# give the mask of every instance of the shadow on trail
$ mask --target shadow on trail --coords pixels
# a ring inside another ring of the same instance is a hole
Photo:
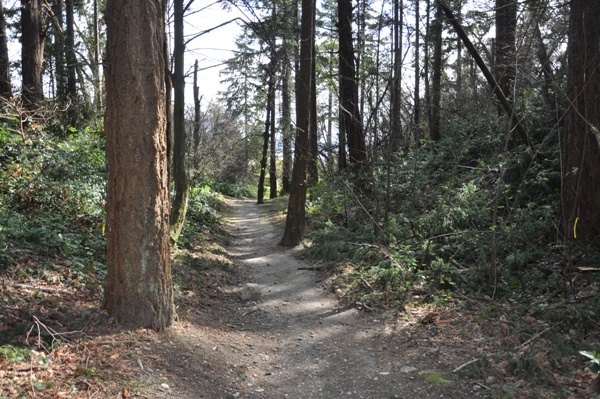
[[[244,283],[251,282],[259,285],[262,292],[262,299],[255,303],[242,302],[233,296],[220,306],[223,327],[205,325],[206,319],[189,317],[188,331],[181,331],[178,339],[182,353],[187,348],[194,352],[195,340],[203,341],[202,347],[213,346],[213,353],[196,353],[202,357],[208,356],[221,364],[219,368],[225,371],[226,375],[214,376],[206,372],[198,374],[196,378],[214,378],[215,383],[223,384],[223,398],[287,398],[291,399],[320,398],[326,399],[347,398],[383,399],[394,398],[461,398],[466,396],[451,385],[426,383],[416,374],[417,370],[448,370],[452,366],[440,363],[442,350],[433,339],[411,341],[410,334],[379,319],[381,315],[361,313],[351,307],[341,307],[339,303],[325,292],[319,283],[325,276],[319,271],[297,270],[305,264],[293,256],[294,250],[278,245],[281,233],[261,217],[262,208],[249,201],[236,201],[234,208],[236,218],[233,223],[235,239],[229,253],[240,265]],[[203,370],[202,363],[198,363],[198,369]]]

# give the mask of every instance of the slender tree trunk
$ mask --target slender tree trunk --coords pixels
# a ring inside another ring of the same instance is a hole
[[[66,90],[65,55],[65,48],[63,27],[64,23],[63,13],[64,7],[63,0],[57,0],[53,2],[53,12],[57,20],[58,25],[61,27],[61,31],[55,29],[54,46],[55,77],[56,83],[56,96],[59,101],[63,102],[67,95]]]
[[[277,198],[278,192],[277,184],[276,163],[276,137],[275,135],[276,131],[275,127],[276,101],[276,91],[275,84],[273,81],[272,93],[271,106],[270,110],[271,114],[270,141],[270,163],[269,174],[270,194],[269,199]],[[272,71],[274,76],[275,72],[276,71]]]
[[[439,141],[441,137],[440,130],[441,85],[442,63],[442,13],[439,7],[436,7],[436,15],[433,29],[434,35],[434,57],[432,69],[433,69],[432,88],[431,120],[430,123],[430,139],[435,142]]]
[[[184,226],[188,203],[189,191],[189,183],[185,164],[186,148],[185,103],[184,55],[185,51],[183,20],[183,0],[174,0],[173,4],[174,12],[174,72],[173,76],[174,90],[173,129],[173,156],[172,160],[173,174],[173,180],[175,195],[173,201],[170,219],[170,234],[172,242],[177,242],[180,234]]]
[[[328,87],[328,98],[327,121],[327,165],[328,173],[333,172],[334,168],[333,147],[333,96],[333,92],[331,88],[332,87]],[[329,76],[333,76],[333,68],[331,56],[330,55],[329,64]]]
[[[65,0],[66,10],[66,38],[67,42],[65,47],[66,51],[67,73],[67,95],[73,99],[77,96],[76,77],[77,59],[75,53],[75,44],[74,21],[74,7],[73,0]]]
[[[426,5],[426,19],[424,51],[424,72],[425,100],[426,116],[428,128],[431,129],[431,103],[430,78],[430,51],[432,31],[431,18],[431,0],[427,0]]]
[[[589,0],[573,0],[571,4],[570,33],[568,47],[568,96],[571,106],[568,110],[563,168],[562,208],[564,235],[567,240],[588,240],[600,245],[600,91],[600,3]]]
[[[274,71],[275,57],[272,51],[271,56],[271,60],[268,69],[268,84],[267,105],[265,121],[265,126],[263,136],[263,142],[262,155],[260,163],[260,172],[258,185],[257,204],[264,204],[264,185],[265,183],[269,143],[269,138],[271,129],[271,125],[273,122],[271,119],[274,100],[274,89],[275,91],[274,82]]]
[[[309,140],[311,100],[310,93],[312,74],[312,38],[315,33],[315,18],[316,0],[302,0],[300,48],[300,73],[297,87],[296,116],[296,123],[297,129],[294,162],[292,174],[292,185],[288,205],[285,229],[281,244],[287,246],[293,246],[298,244],[302,241],[305,231],[305,208],[307,187],[306,182],[306,173],[309,154]]]
[[[10,62],[8,54],[8,44],[6,32],[6,21],[4,13],[2,1],[0,0],[0,97],[7,99],[12,98],[12,88],[10,72]]]
[[[22,43],[21,53],[22,69],[22,99],[26,108],[30,110],[35,110],[43,99],[42,73],[43,69],[43,58],[45,34],[42,28],[41,0],[21,0],[21,27],[22,33],[21,37]]]
[[[420,0],[415,0],[415,50],[414,59],[415,70],[414,103],[414,118],[415,128],[414,132],[416,145],[419,146],[421,137],[420,130],[420,61]]]
[[[94,41],[94,57],[92,71],[93,71],[94,85],[94,103],[97,109],[100,109],[102,106],[102,84],[100,76],[100,53],[99,30],[99,21],[98,0],[93,0],[93,19]]]
[[[161,0],[147,0],[143,2],[133,2],[125,0],[112,0],[107,3],[106,17],[107,25],[107,45],[106,82],[107,104],[105,117],[107,177],[106,231],[107,235],[107,273],[105,289],[104,307],[116,321],[137,326],[163,330],[171,325],[175,318],[170,262],[169,231],[169,194],[166,152],[166,136],[163,45],[164,41],[164,21]]]
[[[466,33],[452,12],[442,0],[437,0],[437,6],[445,13],[448,20],[450,22],[484,75],[506,114],[510,119],[512,124],[519,134],[524,143],[531,149],[533,153],[537,153],[537,150],[531,141],[523,124],[519,116],[515,113],[511,104],[501,89],[499,85],[468,37]]]
[[[541,33],[540,25],[540,21],[543,17],[546,11],[546,7],[537,0],[528,0],[528,6],[533,16],[532,27],[537,49],[536,53],[539,62],[541,66],[541,70],[543,78],[543,94],[548,106],[548,109],[556,111],[557,101],[555,90],[555,75],[549,55]],[[556,112],[553,112],[553,118],[556,119],[555,116]]]
[[[402,42],[402,29],[401,12],[402,4],[401,0],[394,0],[393,10],[394,14],[393,27],[393,46],[392,50],[393,54],[392,88],[391,99],[391,131],[389,137],[389,144],[390,148],[388,152],[390,156],[398,150],[402,140],[401,125],[401,82]]]
[[[456,45],[457,47],[456,72],[456,106],[460,106],[463,101],[463,91],[462,54],[462,40],[458,36]],[[458,22],[462,25],[462,4],[460,0],[457,12],[458,16]]]
[[[346,169],[347,165],[347,161],[346,126],[345,128],[346,119],[344,116],[345,113],[342,107],[341,100],[338,106],[338,170],[342,170]],[[341,76],[339,79],[341,84]]]
[[[282,193],[286,194],[290,192],[292,164],[292,149],[291,145],[292,137],[291,111],[290,90],[290,71],[291,73],[290,61],[286,51],[284,51],[283,71],[282,82],[282,90],[281,94],[282,100],[282,150],[283,154],[282,167]]]
[[[173,83],[171,71],[171,67],[169,41],[169,35],[165,28],[164,35],[162,52],[163,50],[165,86],[165,98],[166,102],[165,111],[166,128],[167,164],[168,186],[170,191],[172,177],[172,158],[173,126],[172,97],[173,87]],[[163,4],[163,14],[165,21],[168,19],[168,0],[162,0]]]
[[[193,132],[194,148],[193,157],[195,173],[198,173],[199,167],[200,134],[201,110],[201,103],[199,91],[198,80],[198,61],[196,58],[194,66],[194,74],[193,78],[194,80],[193,86],[194,106],[194,121]]]

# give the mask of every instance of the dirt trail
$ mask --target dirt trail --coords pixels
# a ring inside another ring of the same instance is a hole
[[[463,398],[480,396],[458,382],[435,379],[442,375],[451,381],[451,365],[444,364],[444,349],[437,346],[434,339],[414,339],[395,322],[390,326],[379,314],[359,312],[352,307],[343,307],[323,289],[323,282],[326,276],[319,271],[299,270],[299,266],[309,266],[293,256],[293,250],[277,245],[283,232],[266,221],[268,207],[255,205],[251,200],[233,202],[233,219],[234,240],[229,253],[241,267],[242,284],[255,283],[261,287],[262,297],[258,302],[244,302],[238,299],[234,287],[220,308],[189,316],[185,322],[179,323],[169,334],[169,341],[161,346],[166,366],[165,374],[159,374],[169,387],[164,389],[164,397],[187,398],[286,398],[293,399],[320,398],[324,399],[347,398],[383,399],[402,398]],[[426,382],[423,372],[435,369],[443,374],[434,374],[434,383]],[[220,321],[210,326],[206,324],[209,319]]]

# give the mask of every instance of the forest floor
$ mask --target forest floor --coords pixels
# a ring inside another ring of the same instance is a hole
[[[282,212],[272,204],[258,206],[251,200],[228,200],[228,228],[204,239],[201,244],[178,250],[173,265],[179,320],[163,334],[144,329],[132,331],[117,325],[101,311],[101,295],[94,290],[76,289],[49,283],[60,279],[46,278],[33,281],[13,267],[0,274],[3,284],[0,293],[0,398],[160,398],[259,399],[355,398],[376,399],[409,398],[463,398],[514,397],[500,392],[498,375],[456,375],[454,369],[489,352],[492,340],[476,327],[475,315],[421,305],[407,306],[405,311],[359,311],[354,306],[341,304],[326,288],[329,274],[299,258],[298,248],[290,249],[278,245],[282,232]],[[262,293],[253,301],[242,301],[238,293],[246,283],[255,283]],[[585,375],[572,383],[573,397],[586,397],[583,387],[593,376]],[[68,261],[55,259],[49,274],[67,273]],[[20,267],[28,263],[28,270],[44,267],[39,260],[23,256]],[[509,333],[498,323],[499,333],[505,344],[519,349],[519,342],[511,343]],[[520,378],[512,378],[512,386],[526,385]]]

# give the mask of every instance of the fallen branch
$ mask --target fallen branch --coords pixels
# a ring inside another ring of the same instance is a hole
[[[317,263],[311,266],[301,266],[297,267],[297,270],[310,270],[314,271],[326,269],[328,268],[328,266],[323,264],[320,262]]]
[[[540,332],[536,334],[531,338],[523,343],[514,349],[521,349],[528,345],[536,339],[545,333],[553,329],[554,327],[551,326]]]
[[[20,288],[30,290],[45,292],[50,292],[63,294],[68,295],[75,296],[75,293],[65,290],[55,288],[34,286],[23,284],[14,284],[12,285],[16,288]]]
[[[455,373],[471,365],[472,364],[482,360],[482,358],[476,358],[461,365],[453,370],[453,373]]]
[[[553,329],[555,327],[549,327],[544,330],[536,334],[528,340],[513,349],[518,350],[523,349],[532,342],[538,338],[545,333]],[[492,354],[471,360],[461,365],[453,370],[453,374],[475,363],[495,354],[496,353],[492,353]]]
[[[242,313],[242,317],[244,317],[250,314],[260,310],[260,308],[256,308],[252,309],[248,311],[243,314]]]
[[[388,258],[397,268],[402,269],[401,265],[393,258],[393,256],[390,251],[385,248],[382,247],[374,244],[365,243],[345,242],[348,244],[365,247],[377,249],[378,250]]]

